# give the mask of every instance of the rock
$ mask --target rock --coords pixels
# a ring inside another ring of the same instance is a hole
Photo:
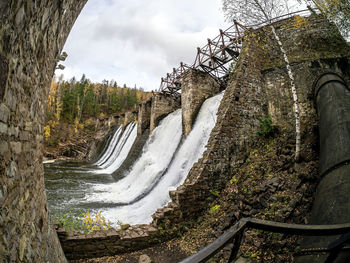
[[[238,258],[235,262],[236,263],[249,263],[250,261],[248,259],[242,257]]]
[[[0,143],[0,154],[4,155],[4,152],[5,154],[8,150],[8,143],[4,141],[3,141],[1,142]]]
[[[6,133],[8,129],[8,128],[7,124],[0,122],[0,133]]]
[[[122,224],[120,227],[122,231],[123,229],[123,231],[128,229],[130,226],[130,224]]]
[[[5,106],[6,105],[2,103],[0,106],[0,120],[6,123],[8,119],[8,117],[10,113],[9,109]]]
[[[152,261],[150,257],[148,255],[144,254],[142,255],[141,255],[138,262],[141,263],[152,263]]]

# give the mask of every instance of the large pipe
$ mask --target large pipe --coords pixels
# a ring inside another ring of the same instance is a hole
[[[310,224],[329,224],[350,223],[350,90],[344,80],[338,75],[334,73],[325,73],[319,77],[315,83],[315,101],[319,119],[320,151],[320,157],[319,172],[321,180],[318,186],[311,214]],[[305,238],[302,243],[302,248],[325,248],[333,241],[340,237],[334,236],[332,237],[313,237]],[[298,257],[296,262],[325,262],[328,254],[317,254]],[[350,255],[349,251],[342,251],[338,256],[334,262],[350,262]]]

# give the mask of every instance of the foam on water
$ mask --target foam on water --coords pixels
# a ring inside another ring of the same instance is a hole
[[[95,193],[87,197],[87,202],[104,202],[120,204],[127,204],[132,202],[136,199],[145,194],[157,183],[169,165],[181,139],[182,132],[181,119],[181,110],[177,110],[166,117],[160,122],[159,126],[154,129],[145,145],[141,156],[135,163],[126,177],[118,181],[118,182],[106,185],[99,185],[95,186]]]
[[[94,164],[99,166],[100,165],[101,165],[109,158],[112,153],[113,150],[118,142],[120,136],[122,131],[122,127],[120,126],[116,131],[114,134],[112,139],[106,151],[99,160],[95,163]]]
[[[121,137],[118,141],[108,159],[102,164],[99,166],[103,169],[94,170],[93,172],[101,174],[111,174],[119,168],[126,158],[137,136],[137,124],[135,123],[130,123],[126,128]]]
[[[202,157],[212,130],[215,125],[217,117],[216,115],[223,93],[221,93],[205,101],[202,106],[192,130],[178,150],[173,160],[171,156],[175,151],[177,144],[180,140],[181,128],[181,112],[178,111],[167,117],[168,119],[159,126],[157,131],[153,133],[139,161],[135,163],[134,167],[130,174],[123,180],[113,184],[96,187],[100,192],[95,195],[91,200],[117,203],[124,202],[130,202],[150,189],[152,190],[144,195],[142,199],[127,205],[123,205],[112,208],[103,209],[103,213],[106,218],[114,223],[118,221],[131,224],[141,224],[150,223],[152,219],[151,215],[159,208],[163,207],[170,201],[169,190],[175,189],[183,183],[187,176],[189,171],[195,162]],[[179,129],[173,137],[171,132],[178,129]],[[156,181],[157,185],[152,185]]]

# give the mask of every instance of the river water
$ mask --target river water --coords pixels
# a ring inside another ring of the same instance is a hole
[[[202,106],[192,130],[185,140],[182,141],[181,110],[177,110],[165,117],[151,134],[144,147],[141,156],[134,164],[130,171],[117,181],[111,175],[124,161],[136,137],[137,125],[133,123],[126,127],[124,131],[117,129],[104,153],[98,161],[93,165],[70,162],[57,162],[45,164],[45,182],[50,214],[62,214],[70,211],[74,214],[79,215],[81,210],[93,213],[101,211],[103,216],[115,225],[119,222],[131,224],[139,224],[150,223],[152,219],[151,215],[159,208],[163,207],[170,201],[169,190],[175,189],[184,182],[189,171],[193,165],[202,155],[205,150],[212,129],[216,122],[216,115],[223,93],[221,93],[205,101]]]

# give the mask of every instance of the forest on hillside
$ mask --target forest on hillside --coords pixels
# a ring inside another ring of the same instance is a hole
[[[137,108],[137,104],[151,97],[151,92],[146,92],[141,88],[136,87],[132,88],[128,87],[124,84],[121,88],[116,81],[112,80],[111,81],[105,80],[100,83],[92,83],[84,74],[79,81],[73,78],[68,81],[64,80],[62,75],[58,79],[53,78],[50,87],[46,112],[46,117],[44,131],[44,136],[46,144],[53,146],[58,144],[61,140],[63,127],[73,127],[74,133],[78,133],[85,129],[94,130],[95,122],[97,118],[101,119],[107,116],[130,110]]]

